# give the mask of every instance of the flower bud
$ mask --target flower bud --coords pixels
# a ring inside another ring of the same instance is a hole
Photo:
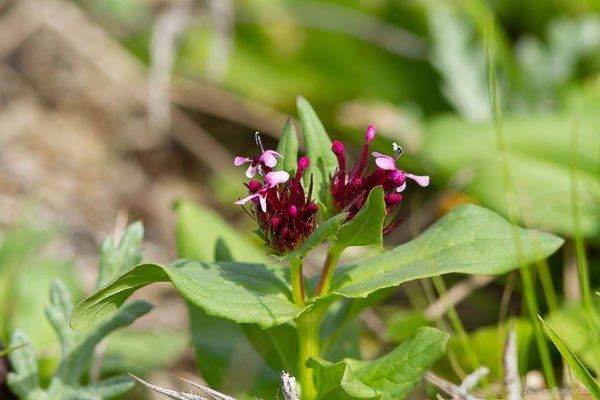
[[[337,157],[340,171],[344,171],[345,169],[345,158],[344,147],[342,143],[338,141],[334,141],[333,145],[332,146],[332,151],[336,156]]]
[[[374,138],[376,134],[376,130],[374,125],[370,125],[367,130],[365,136],[366,143],[369,144]]]
[[[309,215],[315,214],[318,212],[318,208],[319,209],[317,204],[312,203],[307,206],[307,213],[308,211]]]
[[[387,196],[386,195],[385,201],[386,205],[392,207],[398,204],[399,204],[402,199],[402,195],[398,194],[391,194]]]
[[[406,179],[405,174],[400,171],[396,170],[390,175],[390,180],[394,186],[395,187],[400,187],[404,184]]]
[[[296,174],[296,180],[299,180],[310,165],[310,161],[308,157],[304,156],[299,160],[298,164],[298,168]]]
[[[297,210],[296,206],[292,205],[290,205],[288,210],[289,210],[290,215],[294,218],[296,218],[298,214],[298,210]]]
[[[274,230],[278,230],[277,229],[280,223],[280,218],[274,218],[271,220],[271,224]]]

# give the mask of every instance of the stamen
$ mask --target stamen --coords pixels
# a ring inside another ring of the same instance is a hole
[[[261,140],[259,131],[256,131],[255,134],[255,141],[258,147],[260,147],[262,153],[264,153],[264,150],[263,145]]]
[[[404,149],[396,143],[395,142],[391,145],[393,146],[393,150],[395,154],[395,160],[396,160],[407,150],[405,149]]]

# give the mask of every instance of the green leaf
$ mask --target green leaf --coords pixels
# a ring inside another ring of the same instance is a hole
[[[409,338],[388,355],[371,362],[355,362],[353,369],[361,381],[383,393],[382,400],[388,400],[403,399],[419,381],[424,373],[445,353],[445,347],[449,334],[427,326],[419,329]]]
[[[232,258],[249,262],[263,262],[268,260],[264,250],[250,240],[249,236],[242,235],[216,212],[208,208],[184,201],[179,201],[175,207],[177,213],[176,230],[176,237],[178,253],[181,257],[206,261],[213,260],[217,243],[221,240],[227,239],[225,243]]]
[[[96,290],[103,286],[115,277],[142,261],[143,256],[143,252],[138,249],[143,239],[144,233],[144,228],[141,222],[138,221],[129,225],[126,229],[118,244],[115,245],[114,237],[108,236],[102,243],[100,251],[100,262],[98,279],[96,285]]]
[[[108,335],[115,330],[128,325],[140,316],[147,313],[152,307],[149,303],[142,301],[130,302],[116,312],[112,317],[101,322],[93,329],[85,333],[73,331],[68,325],[68,320],[73,307],[69,293],[63,283],[59,280],[55,280],[52,284],[50,290],[50,304],[46,310],[46,314],[59,337],[61,345],[60,361],[48,388],[44,390],[39,387],[38,368],[33,351],[30,346],[12,352],[9,356],[15,371],[8,374],[7,383],[11,390],[25,400],[101,400],[105,398],[112,398],[122,394],[130,389],[133,385],[133,381],[128,377],[124,376],[116,377],[90,385],[82,386],[80,382],[90,363],[96,345]],[[17,331],[12,336],[11,345],[18,345],[29,341],[23,332]]]
[[[326,204],[326,195],[330,175],[333,175],[337,165],[337,161],[336,157],[331,150],[332,143],[324,127],[309,102],[301,96],[297,97],[297,107],[302,129],[302,133],[304,140],[307,155],[310,161],[310,165],[303,177],[305,188],[310,182],[311,174],[313,178],[313,191],[315,199],[319,202]]]
[[[319,393],[317,399],[345,400],[360,399],[381,399],[383,394],[365,384],[357,378],[350,364],[349,360],[344,360],[334,364],[328,361],[316,357],[312,357],[306,362],[309,367],[315,369],[315,379],[318,392]]]
[[[207,383],[212,387],[232,393],[249,393],[265,397],[276,390],[279,377],[269,369],[251,345],[240,325],[230,320],[209,315],[202,309],[192,303],[188,302],[192,343],[195,351],[197,368]],[[177,206],[177,245],[180,257],[212,261],[234,261],[236,257],[248,261],[267,261],[267,255],[247,236],[241,234],[218,214],[212,210],[186,202],[180,202]],[[244,370],[247,379],[241,380],[231,379],[232,371]],[[214,252],[210,247],[214,242]]]
[[[597,374],[600,370],[600,354],[598,351],[598,338],[596,330],[590,328],[590,324],[600,321],[600,299],[596,296],[592,298],[592,307],[593,313],[588,313],[587,308],[582,301],[567,302],[561,305],[560,309],[545,317],[547,321],[561,338],[590,369]]]
[[[383,243],[383,236],[382,232],[384,220],[386,216],[386,209],[383,188],[379,186],[372,190],[368,197],[366,202],[358,213],[349,222],[345,224],[339,229],[334,246],[340,250],[350,246],[377,246],[381,247]]]
[[[578,142],[577,155],[574,165],[578,180],[578,206],[581,211],[581,227],[584,237],[598,238],[600,233],[600,160],[598,154],[600,139],[597,128],[600,124],[600,115],[595,107],[592,111],[572,113],[564,112],[552,114],[503,118],[503,129],[506,139],[506,149],[522,220],[530,227],[554,232],[571,237],[574,233],[572,213],[573,207],[570,181],[571,145],[573,128],[577,127]],[[483,205],[505,216],[508,214],[502,182],[493,124],[471,124],[455,117],[447,116],[431,120],[427,127],[422,155],[431,166],[431,173],[439,180],[462,177],[461,190],[480,201]]]
[[[210,263],[187,260],[180,260],[172,265],[146,264],[138,265],[80,303],[75,309],[71,322],[72,327],[79,330],[88,329],[101,319],[114,313],[133,292],[151,283],[171,281],[174,287],[190,302],[206,311],[210,315],[230,319],[239,323],[253,323],[265,328],[281,324],[294,318],[304,311],[292,302],[289,281],[289,268],[276,264],[257,264],[226,262]]]
[[[361,361],[346,359],[335,364],[312,357],[307,364],[315,370],[316,380],[320,398],[335,399],[355,399],[360,398],[390,400],[402,400],[420,380],[422,376],[445,352],[445,345],[449,336],[445,333],[431,327],[424,327],[419,329],[407,340],[390,353],[374,361]]]
[[[298,159],[297,155],[298,149],[298,141],[295,127],[292,118],[288,117],[285,125],[276,151],[283,156],[283,160],[279,160],[274,170],[283,170],[291,174],[297,169]]]
[[[554,235],[515,227],[497,214],[482,207],[466,203],[455,208],[430,227],[419,237],[388,252],[345,266],[337,268],[332,279],[330,294],[306,301],[308,303],[331,302],[340,297],[348,297],[352,298],[365,297],[377,290],[398,285],[408,281],[450,273],[459,273],[485,275],[499,275],[547,257],[557,250],[563,243],[562,239]],[[521,245],[517,248],[514,238],[515,232]]]
[[[17,330],[12,333],[9,345],[10,348],[15,348],[25,346],[16,351],[9,353],[8,358],[14,370],[7,375],[7,383],[12,392],[21,398],[23,398],[29,394],[40,391],[39,386],[39,372],[34,350],[31,346],[27,346],[30,342],[26,334],[21,331]]]
[[[277,258],[282,261],[288,261],[298,259],[302,259],[313,249],[326,239],[331,239],[335,237],[341,224],[344,222],[347,217],[347,213],[341,213],[329,219],[323,223],[294,251],[284,256]]]
[[[470,204],[457,207],[415,239],[388,252],[337,269],[332,279],[331,292],[326,295],[307,301],[307,308],[317,303],[329,304],[341,297],[362,298],[381,289],[397,286],[407,281],[449,273],[499,275],[548,256],[562,246],[563,240],[554,235],[515,227],[495,213],[484,208]],[[292,302],[289,281],[289,268],[275,264],[257,264],[226,262],[209,263],[186,260],[181,260],[172,265],[144,264],[135,267],[80,303],[75,310],[71,323],[75,329],[88,329],[99,320],[113,313],[135,290],[154,282],[171,281],[176,289],[188,300],[210,314],[242,323],[253,323],[265,328],[276,326],[295,318],[305,311]],[[520,241],[520,254],[514,241],[515,233]]]
[[[589,391],[595,400],[600,400],[600,386],[596,380],[592,376],[582,363],[572,351],[554,331],[549,324],[548,324],[539,316],[538,316],[546,332],[568,364],[575,373],[579,379]]]

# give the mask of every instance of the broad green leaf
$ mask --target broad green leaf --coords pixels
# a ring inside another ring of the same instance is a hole
[[[116,244],[114,238],[110,236],[103,241],[100,250],[100,258],[98,279],[95,288],[98,289],[103,286],[115,277],[142,261],[143,253],[139,248],[144,236],[144,228],[141,222],[138,221],[129,225],[126,229],[118,244]]]
[[[186,300],[201,308],[209,315],[230,319],[239,323],[254,323],[265,329],[292,320],[304,311],[292,302],[289,282],[289,268],[276,264],[255,264],[228,262],[203,262],[187,260],[181,260],[170,266],[155,264],[144,264],[136,266],[81,302],[75,309],[71,322],[72,327],[79,330],[88,329],[101,319],[114,313],[133,292],[151,283],[171,281],[174,286]]]
[[[292,118],[288,117],[285,125],[276,151],[283,156],[283,160],[279,160],[274,170],[283,170],[291,174],[297,169],[298,159],[297,155],[298,151],[298,141],[295,127]]]
[[[204,261],[210,261],[214,259],[216,245],[219,240],[226,240],[226,245],[233,259],[249,262],[263,262],[267,260],[266,252],[251,241],[249,237],[242,234],[222,218],[219,214],[212,210],[186,201],[180,201],[175,206],[177,214],[176,231],[176,237],[178,254],[182,257]]]
[[[379,186],[372,190],[362,208],[349,222],[345,224],[339,229],[334,246],[340,250],[350,246],[382,246],[383,242],[383,236],[382,232],[384,220],[386,216],[386,209],[383,188]]]
[[[415,239],[388,252],[345,266],[337,268],[333,277],[329,294],[307,302],[331,302],[340,297],[365,297],[377,290],[398,285],[408,281],[450,273],[458,273],[484,275],[499,275],[547,257],[557,250],[563,243],[562,239],[554,235],[515,227],[497,214],[482,207],[471,204],[457,206]],[[515,242],[515,234],[520,242],[518,247]]]
[[[328,361],[318,358],[312,357],[306,362],[309,367],[315,369],[315,378],[318,395],[317,399],[345,400],[360,399],[381,399],[382,394],[364,383],[356,377],[348,360],[344,360],[334,364]]]
[[[600,400],[600,386],[583,364],[572,351],[554,331],[551,326],[546,323],[540,316],[539,318],[546,332],[557,348],[565,360],[586,388],[587,388],[594,399]]]
[[[296,250],[282,257],[277,257],[282,261],[288,261],[298,259],[302,259],[313,249],[325,240],[334,238],[340,226],[345,220],[347,217],[347,213],[341,213],[329,219],[320,225]]]
[[[419,329],[407,340],[390,353],[374,361],[369,362],[361,361],[355,361],[352,366],[358,378],[371,387],[383,393],[382,400],[396,400],[403,399],[419,381],[424,373],[444,354],[446,343],[448,339],[448,334],[431,327],[424,327]]]
[[[572,200],[570,171],[572,134],[576,126],[578,138],[578,146],[575,167],[578,182],[579,206],[581,213],[581,227],[584,237],[597,238],[600,231],[600,160],[598,153],[600,138],[596,129],[600,124],[600,114],[594,109],[573,115],[569,113],[545,114],[533,116],[508,117],[502,120],[508,159],[522,219],[529,226],[573,237]],[[506,216],[508,216],[493,125],[489,124],[471,124],[455,117],[447,116],[432,120],[427,126],[422,155],[431,166],[430,173],[440,178],[462,177],[461,190],[480,201],[483,205]]]
[[[212,387],[232,393],[249,393],[265,397],[276,389],[279,377],[266,366],[245,335],[240,325],[233,321],[209,315],[204,310],[188,301],[192,342],[196,355],[196,365],[204,380]],[[179,257],[212,261],[234,261],[236,256],[245,261],[266,261],[267,257],[257,244],[252,242],[249,236],[242,235],[223,219],[220,215],[209,209],[189,203],[180,202],[177,207],[177,246],[179,250]],[[239,369],[244,371],[246,379],[242,380],[230,379]],[[214,242],[214,250],[209,249]],[[208,231],[215,235],[207,235]]]
[[[297,97],[297,107],[302,129],[302,133],[307,155],[310,161],[310,166],[303,177],[305,187],[308,187],[312,174],[313,182],[313,193],[316,200],[326,205],[326,193],[330,175],[333,175],[337,165],[337,161],[336,157],[331,150],[332,143],[324,127],[309,102],[301,96]]]
[[[335,364],[320,359],[312,358],[308,361],[308,365],[315,369],[316,380],[320,398],[341,400],[365,398],[369,399],[400,400],[407,396],[423,375],[444,353],[448,334],[429,327],[424,327],[419,329],[407,340],[390,353],[374,361],[361,361],[346,359]]]

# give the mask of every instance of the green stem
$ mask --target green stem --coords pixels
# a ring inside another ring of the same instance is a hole
[[[302,315],[296,320],[297,324],[299,343],[298,377],[301,389],[300,398],[303,400],[316,400],[317,396],[317,392],[314,381],[314,370],[306,365],[307,360],[312,356],[319,357],[319,331],[322,314],[314,311]]]
[[[302,263],[302,259],[298,259],[290,261],[291,274],[292,296],[294,303],[300,307],[304,307],[305,294],[303,284]]]
[[[331,281],[335,267],[343,250],[338,249],[334,244],[331,245],[319,280],[317,288],[315,292],[315,296],[323,295],[328,293]]]

